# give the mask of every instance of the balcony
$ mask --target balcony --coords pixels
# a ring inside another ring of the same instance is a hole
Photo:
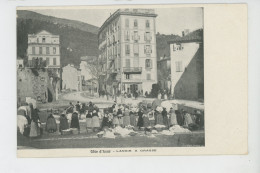
[[[45,68],[46,66],[46,61],[38,60],[28,60],[28,62],[27,67],[30,68]]]
[[[142,73],[142,67],[124,67],[123,70],[124,73],[138,74]]]

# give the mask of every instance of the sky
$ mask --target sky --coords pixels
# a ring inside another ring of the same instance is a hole
[[[155,9],[157,15],[156,20],[156,31],[162,34],[172,34],[181,35],[181,33],[184,29],[188,29],[191,31],[201,28],[203,28],[203,9],[199,7],[187,8],[159,8]],[[104,22],[116,9],[41,9],[33,10],[29,10],[42,14],[62,18],[81,21],[90,24],[100,27]]]

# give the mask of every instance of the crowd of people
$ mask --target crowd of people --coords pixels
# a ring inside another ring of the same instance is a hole
[[[199,129],[204,128],[204,116],[202,111],[196,110],[192,113],[188,113],[182,109],[176,111],[174,107],[163,107],[160,105],[155,105],[151,103],[144,104],[143,102],[138,105],[124,104],[117,104],[116,102],[110,107],[105,108],[101,110],[96,105],[91,102],[87,104],[77,102],[74,106],[71,102],[69,105],[61,114],[59,118],[59,128],[58,126],[52,112],[48,115],[45,127],[45,131],[49,133],[55,133],[58,129],[61,133],[69,129],[76,129],[80,134],[80,121],[82,118],[85,123],[86,132],[94,131],[94,132],[102,130],[105,128],[114,128],[118,126],[125,127],[131,126],[137,130],[140,129],[149,130],[149,128],[159,125],[163,126],[168,129],[172,126],[177,125],[190,129]],[[33,106],[29,104],[26,104],[18,108],[18,114],[20,122],[25,122],[27,121],[27,126],[30,127],[30,131],[26,133],[23,127],[21,127],[21,123],[18,126],[21,133],[31,137],[35,137],[41,135],[41,123],[38,114],[38,110],[33,108]]]

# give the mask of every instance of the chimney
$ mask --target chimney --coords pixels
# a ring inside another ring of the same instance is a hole
[[[189,29],[184,29],[184,31],[182,31],[182,37],[187,36],[185,35],[189,34]]]

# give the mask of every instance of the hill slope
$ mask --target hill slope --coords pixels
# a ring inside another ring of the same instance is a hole
[[[55,18],[55,17],[46,16],[33,12],[27,11],[23,11],[19,10],[21,11],[17,11],[17,57],[26,58],[26,50],[28,46],[28,34],[36,33],[42,30],[45,30],[49,32],[60,36],[61,58],[61,62],[62,66],[63,66],[69,63],[73,63],[77,66],[80,62],[80,57],[88,55],[89,56],[98,56],[98,45],[97,34],[98,28],[92,25],[86,24],[80,24],[79,28],[77,24],[82,23],[82,22],[75,21],[64,19]],[[72,24],[75,23],[75,25]]]

